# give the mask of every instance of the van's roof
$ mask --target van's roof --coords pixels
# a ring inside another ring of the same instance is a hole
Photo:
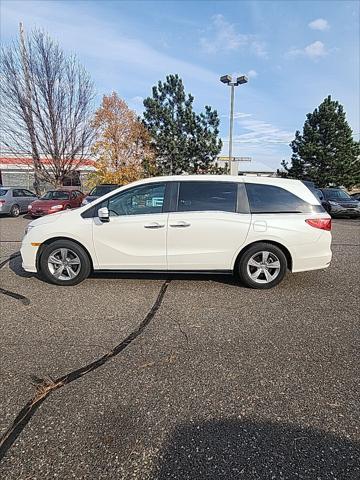
[[[165,181],[221,181],[228,182],[251,183],[258,183],[274,185],[285,186],[293,186],[303,182],[299,180],[275,177],[255,176],[247,176],[217,175],[204,175],[180,175],[164,176],[145,178],[133,183],[134,185],[138,183],[143,183]]]
[[[145,185],[151,183],[166,182],[179,181],[183,182],[192,181],[209,181],[232,182],[245,183],[266,184],[281,187],[297,195],[304,200],[312,204],[318,205],[319,201],[306,185],[301,180],[287,179],[274,177],[248,176],[215,175],[174,175],[172,176],[167,176],[153,177],[139,180],[123,186],[106,194],[100,198],[105,199],[132,186]]]

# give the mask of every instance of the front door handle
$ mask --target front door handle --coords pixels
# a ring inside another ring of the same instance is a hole
[[[165,224],[161,224],[157,222],[150,222],[152,223],[148,223],[144,225],[144,228],[151,229],[155,229],[162,228],[166,225]]]
[[[171,223],[170,222],[170,227],[177,228],[182,228],[189,227],[191,224],[185,221],[177,221],[179,222]]]

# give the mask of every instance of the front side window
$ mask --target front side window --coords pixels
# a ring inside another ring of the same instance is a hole
[[[180,183],[177,210],[182,212],[191,211],[218,211],[235,212],[236,210],[237,194],[237,184],[229,182],[203,181],[185,181]]]
[[[22,197],[23,195],[23,193],[21,189],[14,189],[13,192],[13,197]]]
[[[322,212],[322,206],[313,206],[290,192],[280,187],[270,185],[256,184],[246,183],[246,189],[249,201],[250,209],[252,213],[309,213],[320,208]]]
[[[133,215],[151,214],[162,213],[163,209],[165,193],[165,183],[160,184],[152,184],[135,187],[115,195],[108,200],[108,207],[110,216]]]

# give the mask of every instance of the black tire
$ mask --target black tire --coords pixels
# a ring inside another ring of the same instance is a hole
[[[47,282],[58,285],[65,286],[72,286],[80,283],[89,276],[91,269],[91,262],[87,253],[81,246],[74,242],[65,239],[63,240],[57,240],[46,246],[43,249],[39,260],[40,274]],[[57,278],[51,270],[48,263],[49,261],[49,257],[55,255],[59,260],[59,265],[54,270],[58,271],[61,267],[62,258],[60,253],[55,253],[60,251],[61,248],[67,251],[65,262],[79,260],[79,265],[71,265],[66,263],[62,270],[62,277],[67,277],[69,278]],[[73,278],[69,277],[69,268],[77,274]]]
[[[10,210],[10,216],[13,217],[18,217],[20,214],[20,209],[19,205],[15,204],[13,205],[12,206]]]
[[[243,254],[239,260],[237,270],[241,281],[245,286],[256,289],[269,289],[280,283],[283,279],[287,270],[287,259],[283,251],[275,245],[263,242],[259,242],[248,248]],[[268,251],[268,262],[263,262],[264,258],[262,252],[266,255]],[[251,274],[255,275],[260,271],[260,273],[257,280],[251,277]],[[249,261],[259,264],[259,267],[251,265],[249,265]],[[272,263],[277,268],[271,268]],[[273,280],[270,279],[274,276]]]

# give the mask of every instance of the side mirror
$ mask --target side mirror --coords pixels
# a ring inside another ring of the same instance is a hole
[[[109,222],[110,220],[109,215],[109,211],[107,207],[103,207],[98,209],[98,218],[103,222]]]

